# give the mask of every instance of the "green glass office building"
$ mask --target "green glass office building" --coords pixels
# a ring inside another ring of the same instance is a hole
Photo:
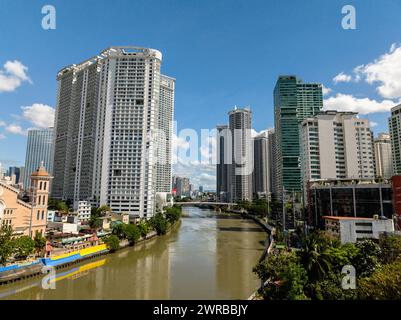
[[[274,192],[279,195],[283,192],[283,188],[289,192],[293,191],[297,192],[301,191],[300,147],[300,124],[305,118],[310,117],[320,112],[323,106],[323,102],[322,85],[317,83],[305,83],[294,75],[288,76],[279,76],[274,91],[275,133],[276,131],[276,149],[275,153],[276,167]]]

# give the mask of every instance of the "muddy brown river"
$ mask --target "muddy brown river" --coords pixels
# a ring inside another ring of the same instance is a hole
[[[167,235],[136,246],[75,265],[70,268],[57,270],[55,289],[43,289],[40,277],[11,284],[0,286],[0,299],[247,299],[259,285],[259,281],[252,271],[263,251],[263,246],[267,235],[258,225],[251,220],[244,219],[237,215],[217,214],[213,211],[194,207],[183,207],[184,216],[180,225]]]

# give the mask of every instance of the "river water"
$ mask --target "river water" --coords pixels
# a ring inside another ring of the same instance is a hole
[[[192,207],[184,207],[182,223],[166,236],[156,238],[145,243],[75,265],[71,268],[58,270],[54,289],[43,289],[39,277],[9,285],[0,286],[0,299],[247,299],[259,285],[259,281],[252,271],[263,251],[266,235],[260,227],[251,220],[243,219],[237,215],[217,214],[213,211]]]

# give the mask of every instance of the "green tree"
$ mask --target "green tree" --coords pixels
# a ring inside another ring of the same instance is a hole
[[[36,252],[41,252],[44,248],[46,245],[46,238],[42,236],[42,234],[38,232],[35,235],[34,239],[34,243]]]
[[[14,251],[17,257],[21,259],[26,259],[29,255],[33,253],[35,248],[35,242],[28,236],[23,236],[16,238],[14,241]]]
[[[89,221],[89,226],[93,229],[99,229],[101,226],[101,220],[98,215],[95,214],[94,216],[92,213]]]
[[[133,224],[126,224],[128,225],[124,225],[124,232],[125,236],[128,240],[131,245],[138,241],[141,235],[141,233],[137,225]]]
[[[289,263],[285,268],[280,275],[281,280],[283,284],[281,288],[280,288],[285,294],[286,299],[293,300],[303,300],[307,299],[307,298],[304,292],[304,288],[307,282],[307,274],[304,268],[300,264],[296,263]]]
[[[307,274],[303,267],[299,263],[299,258],[293,252],[281,251],[276,251],[269,255],[267,259],[257,265],[253,271],[255,272],[265,285],[260,292],[265,299],[270,300],[295,299],[298,300],[307,298],[304,293],[304,287],[307,281]]]
[[[370,277],[362,278],[357,282],[358,298],[365,300],[401,300],[401,259],[397,259],[397,260],[391,263],[383,265],[376,270]]]
[[[96,214],[100,217],[101,217],[105,216],[106,212],[108,212],[112,211],[110,207],[106,205],[104,205],[100,206],[100,207],[96,209]]]
[[[1,265],[5,265],[10,257],[13,253],[14,249],[13,232],[12,227],[7,225],[2,225],[0,228],[0,263]]]
[[[147,235],[149,231],[149,227],[147,223],[145,222],[141,222],[143,223],[138,224],[138,228],[140,232],[141,236],[142,237],[146,237],[146,235]]]
[[[160,213],[157,213],[156,215],[151,218],[150,223],[151,225],[156,231],[158,235],[162,235],[166,234],[167,230],[167,221],[165,217]]]
[[[56,210],[64,213],[69,211],[69,208],[67,204],[63,201],[51,198],[49,198],[48,203],[48,209],[52,210]]]
[[[355,245],[358,250],[358,254],[353,257],[350,262],[355,268],[358,276],[365,277],[370,275],[378,268],[379,264],[379,258],[381,251],[379,245],[371,240],[363,240],[365,241],[357,242]]]
[[[174,206],[170,208],[167,208],[166,211],[166,219],[171,223],[173,223],[179,220],[181,216],[181,208]]]
[[[112,234],[116,235],[119,239],[121,239],[125,238],[125,228],[124,224],[120,222],[115,222],[117,223],[113,223],[112,228]]]
[[[112,252],[119,250],[120,246],[120,242],[117,236],[115,235],[109,235],[111,236],[107,236],[104,240],[105,245],[106,244],[108,249]]]
[[[326,274],[326,273],[330,271],[331,267],[330,252],[326,251],[330,246],[331,239],[327,238],[320,232],[315,232],[310,235],[304,240],[301,251],[299,252],[300,256],[301,262],[307,272],[309,281],[311,283],[323,278]]]
[[[400,257],[401,257],[401,236],[385,234],[383,234],[382,236],[381,234],[379,241],[379,245],[381,249],[380,260],[383,263],[391,263],[395,261]]]

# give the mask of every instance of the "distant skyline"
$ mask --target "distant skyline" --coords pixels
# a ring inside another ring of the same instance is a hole
[[[205,1],[185,0],[133,1],[123,0],[113,3],[93,0],[77,2],[69,1],[42,1],[0,0],[0,124],[0,161],[4,167],[24,164],[27,128],[43,128],[52,126],[57,90],[56,74],[61,68],[74,63],[78,63],[108,47],[116,45],[130,45],[155,48],[163,53],[162,73],[176,77],[175,114],[178,129],[191,128],[198,131],[203,128],[213,129],[218,124],[227,124],[227,114],[235,105],[251,107],[253,114],[253,127],[257,132],[274,126],[273,111],[273,87],[279,75],[296,75],[307,82],[319,82],[325,86],[324,108],[359,112],[371,121],[374,133],[388,132],[389,109],[397,104],[401,97],[401,22],[399,18],[401,2],[396,0],[330,1],[309,0],[284,2],[277,0],[242,1],[235,0]],[[215,166],[183,163],[175,166],[175,174],[189,177],[196,186],[203,185],[205,189],[215,189]],[[43,30],[41,26],[41,9],[47,3],[57,8],[57,30]],[[356,30],[344,30],[341,25],[343,5],[352,4],[356,9]],[[186,146],[178,140],[178,146]]]

